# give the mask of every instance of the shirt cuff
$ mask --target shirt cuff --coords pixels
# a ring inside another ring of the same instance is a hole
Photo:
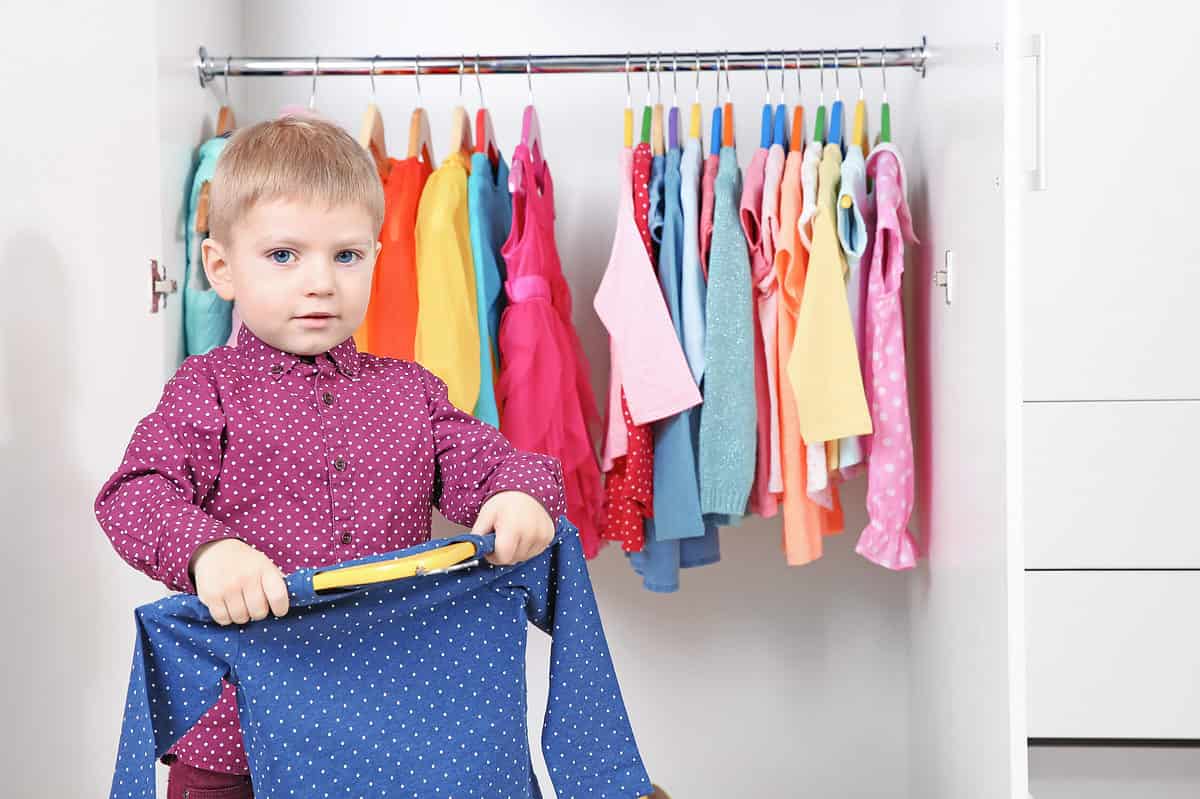
[[[199,547],[210,542],[227,538],[239,538],[231,528],[193,505],[190,509],[166,521],[169,532],[160,539],[158,555],[159,579],[172,590],[193,594],[198,592],[188,570],[189,562]]]
[[[567,514],[562,468],[560,462],[555,458],[534,453],[522,452],[499,467],[488,480],[483,503],[495,495],[507,491],[517,491],[531,496],[541,504],[553,521]]]

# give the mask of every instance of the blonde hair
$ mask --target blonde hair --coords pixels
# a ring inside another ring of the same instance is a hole
[[[286,116],[238,130],[220,154],[210,189],[209,227],[211,235],[218,240],[228,242],[234,222],[258,202],[282,198],[323,201],[330,207],[346,204],[358,204],[371,214],[374,232],[381,228],[384,215],[384,195],[381,181],[372,158],[344,129],[321,119]]]

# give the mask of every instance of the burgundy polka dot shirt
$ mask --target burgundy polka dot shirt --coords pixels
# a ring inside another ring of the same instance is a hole
[[[139,423],[119,468],[102,488],[94,504],[97,518],[121,558],[173,590],[196,593],[186,566],[197,547],[211,540],[236,536],[264,552],[285,574],[411,546],[429,539],[433,506],[452,522],[470,527],[485,500],[500,491],[519,490],[539,499],[553,519],[566,514],[561,467],[552,457],[518,451],[494,428],[453,407],[443,382],[418,364],[358,352],[352,338],[310,362],[273,348],[242,326],[235,345],[188,358],[166,386],[157,408]],[[226,683],[220,699],[168,753],[190,765],[221,772],[248,773],[233,685]]]

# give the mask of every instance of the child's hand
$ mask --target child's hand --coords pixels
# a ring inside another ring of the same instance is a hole
[[[267,617],[269,611],[282,618],[288,611],[289,599],[283,573],[264,553],[236,538],[228,538],[209,542],[198,547],[191,560],[198,597],[207,608],[215,621],[222,626],[232,623],[244,624],[252,619],[261,620]]]
[[[481,508],[472,532],[480,535],[495,531],[495,550],[485,558],[494,565],[511,565],[538,556],[550,545],[554,535],[554,522],[539,501],[521,491],[505,491],[492,496]]]

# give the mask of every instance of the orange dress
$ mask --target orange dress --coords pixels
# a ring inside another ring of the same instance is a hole
[[[822,557],[824,536],[840,533],[844,528],[843,514],[835,485],[831,487],[833,508],[827,509],[811,499],[807,491],[807,466],[806,447],[801,435],[796,401],[791,381],[783,378],[778,384],[781,446],[781,467],[784,486],[783,501],[783,548],[789,565],[802,565]],[[780,232],[776,240],[775,269],[779,287],[779,304],[777,321],[779,369],[781,376],[791,355],[807,269],[808,252],[798,244],[798,223],[802,202],[801,170],[802,158],[799,149],[787,154],[781,186],[780,209]]]
[[[353,338],[360,349],[376,355],[409,360],[414,360],[414,345],[418,306],[415,260],[415,224],[420,197],[432,169],[431,164],[416,157],[400,160],[390,159],[391,164],[385,184],[385,218],[380,234],[381,249],[375,267],[370,301],[365,319]]]

